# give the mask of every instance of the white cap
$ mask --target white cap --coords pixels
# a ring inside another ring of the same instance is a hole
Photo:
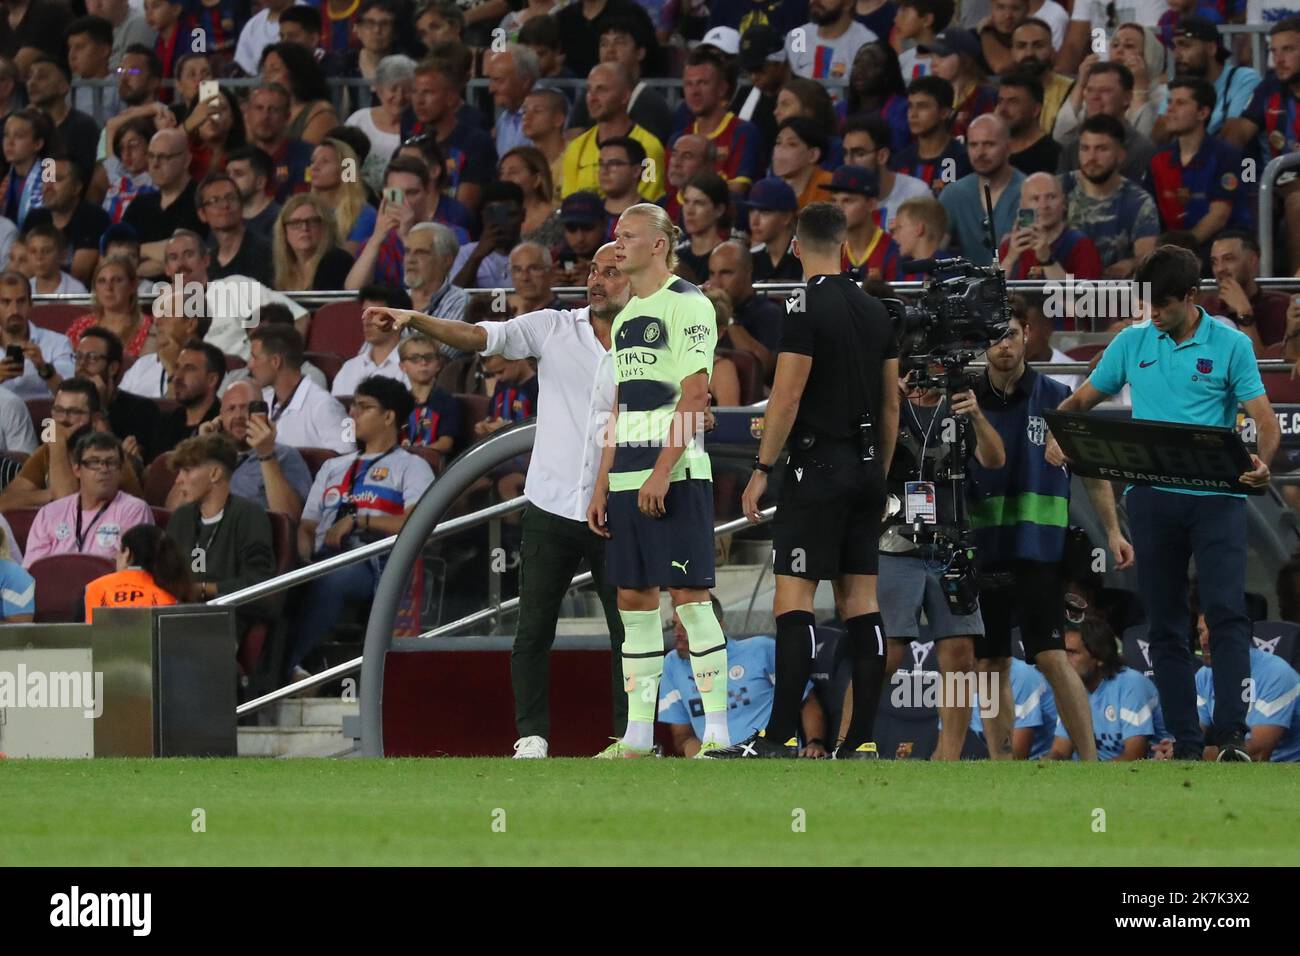
[[[731,57],[739,54],[740,34],[736,29],[723,26],[719,26],[707,31],[700,45],[712,45]]]

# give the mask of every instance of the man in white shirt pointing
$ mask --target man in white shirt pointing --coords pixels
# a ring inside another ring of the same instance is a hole
[[[377,307],[366,309],[365,318],[385,315],[398,327],[408,325],[453,348],[516,360],[533,357],[538,359],[539,388],[537,434],[524,489],[530,503],[524,515],[519,615],[511,662],[519,738],[514,747],[517,759],[548,756],[549,718],[549,655],[555,636],[560,604],[581,561],[587,560],[605,613],[611,640],[611,686],[614,736],[620,737],[625,730],[627,707],[622,675],[623,629],[613,590],[605,581],[604,542],[587,528],[586,512],[601,459],[601,435],[615,394],[610,335],[611,323],[629,299],[628,280],[617,270],[611,243],[596,252],[587,280],[589,306],[575,310],[541,309],[504,322],[469,323],[432,317],[420,312]]]

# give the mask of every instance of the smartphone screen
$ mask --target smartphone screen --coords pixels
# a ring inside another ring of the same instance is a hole
[[[249,401],[248,413],[250,416],[258,414],[263,415],[268,415],[269,411],[269,407],[267,402],[259,400]]]
[[[1017,226],[1020,228],[1030,228],[1034,226],[1036,222],[1036,212],[1033,208],[1027,209],[1021,208],[1017,214]]]
[[[9,345],[6,350],[6,360],[13,363],[20,364],[24,364],[25,360],[23,351],[21,346],[15,345]]]
[[[200,83],[199,90],[199,102],[206,102],[220,96],[218,80],[205,80]]]
[[[403,203],[404,199],[404,193],[401,188],[393,187],[389,187],[384,190],[384,199],[391,205],[398,205]]]

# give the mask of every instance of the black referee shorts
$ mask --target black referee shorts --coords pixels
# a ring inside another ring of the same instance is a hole
[[[1060,563],[1019,560],[981,568],[980,606],[984,624],[984,634],[975,639],[975,655],[980,659],[1011,657],[1011,630],[1018,624],[1027,662],[1032,664],[1039,653],[1046,650],[1063,650],[1065,585]],[[984,581],[989,575],[1005,579],[996,586],[986,586]]]
[[[607,578],[613,586],[631,589],[668,588],[712,589],[715,583],[713,527],[714,507],[713,482],[705,479],[686,479],[672,482],[665,498],[665,516],[654,519],[642,513],[637,506],[638,490],[610,492],[607,505],[607,526],[612,536],[605,546]]]
[[[774,573],[812,580],[831,580],[844,575],[876,575],[878,570],[878,544],[887,496],[885,477],[879,463],[863,463],[852,446],[831,452],[823,451],[819,458],[794,455],[785,467],[773,525]]]

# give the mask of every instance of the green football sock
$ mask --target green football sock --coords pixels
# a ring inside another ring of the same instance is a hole
[[[676,610],[687,633],[693,672],[697,688],[700,692],[705,714],[726,714],[728,707],[728,687],[726,639],[710,602],[681,604]]]
[[[663,667],[664,640],[658,611],[630,611],[620,609],[619,614],[623,622],[625,635],[622,650],[623,672],[628,699],[629,732],[633,731],[633,721],[652,726],[657,714],[658,686]],[[634,744],[641,747],[649,744]]]

